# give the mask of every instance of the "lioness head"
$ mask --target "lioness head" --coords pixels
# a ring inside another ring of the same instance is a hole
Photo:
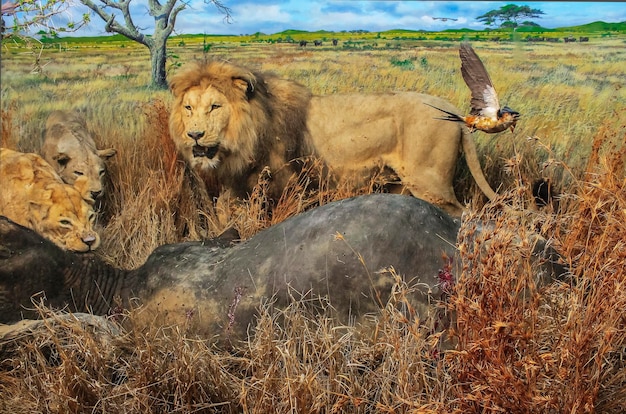
[[[74,185],[64,183],[55,171],[42,157],[32,153],[23,153],[0,147],[0,175],[2,186],[0,193],[0,214],[21,225],[31,228],[52,241],[62,248],[82,252],[96,249],[100,243],[100,238],[93,228],[95,216],[92,206],[85,200],[89,195],[88,177],[82,176],[76,179]]]
[[[170,129],[171,135],[180,153],[191,166],[206,169],[218,168],[232,154],[237,153],[236,159],[249,162],[254,156],[253,151],[258,138],[255,125],[250,114],[250,106],[255,104],[251,101],[255,87],[256,79],[252,73],[242,68],[221,62],[210,62],[205,64],[195,63],[189,64],[170,79],[170,87],[175,98],[170,118]]]
[[[92,137],[88,132],[84,118],[76,112],[54,111],[48,118],[44,135],[44,143],[42,149],[42,155],[67,184],[74,184],[77,178],[83,176],[87,178],[89,190],[86,194],[86,200],[93,204],[94,200],[101,196],[104,188],[103,183],[105,171],[105,160],[116,154],[116,150],[112,148],[102,150],[98,150]]]
[[[74,186],[57,182],[50,182],[38,191],[39,197],[34,197],[30,202],[28,214],[29,214],[30,227],[49,239],[61,247],[72,251],[84,252],[96,249],[100,243],[100,238],[98,234],[93,228],[95,217],[95,213],[91,205],[84,200],[85,193],[89,192],[88,179],[80,176],[75,182]]]

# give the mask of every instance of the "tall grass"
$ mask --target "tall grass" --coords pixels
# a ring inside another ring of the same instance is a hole
[[[363,331],[357,326],[339,326],[324,314],[324,302],[314,316],[297,300],[286,310],[262,306],[250,339],[225,352],[182,326],[163,327],[140,324],[130,312],[124,330],[113,322],[103,327],[89,318],[40,310],[47,323],[0,341],[0,412],[353,412],[496,413],[594,412],[619,413],[626,409],[625,333],[626,279],[625,211],[626,91],[620,84],[626,55],[621,42],[613,40],[591,46],[476,44],[503,102],[523,113],[516,132],[490,136],[475,134],[484,171],[503,197],[485,204],[463,163],[459,163],[455,186],[460,199],[472,202],[458,239],[463,269],[447,299],[432,314],[453,313],[455,324],[450,334],[458,346],[453,350],[441,351],[430,328],[440,321],[397,310],[410,308],[410,291],[399,280],[390,301],[374,318],[375,330]],[[233,226],[244,240],[264,228],[311,207],[381,187],[378,178],[356,192],[347,184],[334,187],[324,180],[318,189],[310,188],[308,179],[322,173],[314,159],[291,184],[270,216],[263,208],[265,180],[261,177],[257,192],[246,202],[234,202],[227,193],[214,201],[204,189],[206,184],[178,159],[167,129],[169,93],[146,90],[148,63],[128,56],[128,50],[107,50],[107,60],[93,56],[98,51],[77,49],[66,55],[55,51],[43,74],[31,74],[26,56],[2,55],[2,146],[37,152],[44,118],[50,110],[83,106],[98,144],[120,151],[109,163],[108,190],[101,216],[103,243],[99,254],[119,267],[136,268],[158,244],[211,237]],[[469,93],[460,75],[456,46],[441,41],[437,47],[385,50],[302,50],[292,45],[218,45],[210,53],[262,70],[270,70],[303,83],[317,93],[374,92],[389,90],[415,90],[443,96],[464,110],[469,108]],[[529,255],[538,233],[560,252],[572,275],[544,285]],[[560,194],[558,204],[539,211],[533,208],[531,185],[539,177],[550,178]],[[182,61],[203,56],[201,49],[173,49]],[[391,60],[421,62],[409,70],[395,66]],[[503,201],[519,209],[519,214],[502,214]],[[476,221],[493,223],[478,234],[474,230]]]

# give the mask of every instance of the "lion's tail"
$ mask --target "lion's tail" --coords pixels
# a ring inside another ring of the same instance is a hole
[[[464,118],[459,115],[445,110],[425,102],[424,103],[424,104],[429,106],[442,112],[446,114],[447,116],[438,118],[434,118],[437,119],[465,123],[465,122]]]
[[[475,144],[468,128],[464,124],[461,128],[462,132],[462,144],[468,166],[471,173],[475,181],[481,190],[487,197],[490,201],[495,199],[497,195],[488,182],[485,177],[480,164]]]

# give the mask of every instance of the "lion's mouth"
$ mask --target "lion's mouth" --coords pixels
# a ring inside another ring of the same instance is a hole
[[[192,151],[194,157],[205,157],[209,159],[212,159],[217,153],[219,149],[219,145],[216,145],[209,147],[202,146],[197,144],[193,146]]]

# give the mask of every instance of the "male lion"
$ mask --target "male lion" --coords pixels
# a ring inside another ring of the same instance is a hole
[[[87,201],[91,203],[102,195],[105,170],[105,160],[116,154],[116,150],[112,148],[102,150],[98,150],[92,136],[88,131],[84,117],[76,111],[62,111],[58,110],[52,112],[47,119],[41,153],[43,157],[55,170],[59,174],[63,181],[69,184],[74,184],[77,178],[83,176],[87,178],[89,186]]]
[[[317,155],[341,178],[364,180],[377,170],[388,167],[397,174],[403,187],[413,195],[437,205],[456,216],[461,214],[463,207],[455,196],[452,183],[459,152],[463,148],[471,172],[482,191],[490,198],[495,197],[481,170],[474,143],[466,127],[440,119],[440,112],[428,104],[457,114],[459,110],[443,99],[414,92],[313,96],[303,85],[268,74],[256,73],[230,63],[213,61],[206,63],[190,63],[171,78],[170,85],[174,98],[170,119],[170,133],[184,159],[192,166],[214,175],[223,187],[242,197],[250,193],[264,167],[269,167],[273,180],[270,188],[272,197],[280,196],[287,179],[294,171],[296,159],[303,156]]]
[[[18,152],[0,147],[0,179],[2,186],[0,193],[0,214],[7,217],[17,223],[35,230],[64,249],[82,252],[96,249],[100,243],[99,235],[92,229],[95,215],[91,205],[84,199],[89,190],[87,178],[83,176],[76,179],[74,186],[64,183],[51,166],[39,156],[35,154]]]
[[[311,152],[306,139],[306,116],[311,94],[305,87],[270,75],[259,75],[229,63],[212,61],[208,63],[191,63],[169,81],[175,99],[170,116],[170,133],[180,153],[190,165],[210,176],[222,186],[233,191],[236,196],[245,197],[257,183],[259,175],[266,166],[270,168],[272,178],[269,195],[277,200],[293,171],[287,163]]]

